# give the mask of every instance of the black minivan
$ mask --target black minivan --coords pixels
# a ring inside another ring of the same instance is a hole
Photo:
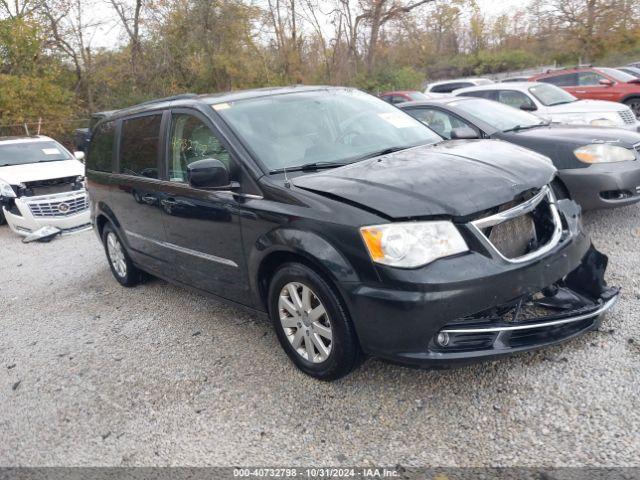
[[[134,286],[146,273],[269,314],[284,350],[301,370],[320,379],[335,379],[351,371],[365,354],[419,366],[438,366],[489,358],[564,341],[598,327],[600,315],[615,303],[618,289],[607,287],[603,277],[608,259],[594,249],[581,227],[580,209],[572,200],[557,200],[549,186],[557,171],[546,157],[508,143],[488,140],[445,141],[419,121],[381,100],[354,89],[333,87],[289,87],[197,96],[185,95],[147,103],[113,113],[97,124],[87,161],[87,180],[95,229],[103,243],[112,273],[123,286]]]

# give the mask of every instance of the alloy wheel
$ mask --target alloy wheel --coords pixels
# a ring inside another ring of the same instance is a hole
[[[279,318],[287,338],[297,353],[306,360],[313,363],[321,363],[327,360],[331,352],[333,335],[330,319],[324,306],[316,294],[307,286],[298,282],[290,282],[283,286],[278,301]]]
[[[110,261],[115,271],[119,277],[124,278],[127,273],[127,267],[124,252],[121,244],[117,236],[112,232],[107,233],[107,250]]]

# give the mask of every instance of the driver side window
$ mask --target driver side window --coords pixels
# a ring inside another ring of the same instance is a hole
[[[172,119],[169,152],[169,167],[168,172],[170,181],[179,182],[187,182],[187,166],[193,162],[205,159],[217,159],[225,165],[233,178],[233,162],[228,152],[211,129],[196,117],[188,114],[173,114]]]
[[[412,116],[428,126],[437,133],[446,139],[451,139],[451,134],[454,129],[466,127],[473,128],[469,124],[454,116],[439,110],[436,110],[423,108],[408,111]]]
[[[524,106],[526,108],[531,109],[535,109],[535,104],[523,93],[518,91],[506,90],[501,90],[498,94],[498,101],[501,103],[511,106],[511,107],[520,109]]]

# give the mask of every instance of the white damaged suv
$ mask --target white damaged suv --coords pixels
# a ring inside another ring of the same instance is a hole
[[[53,139],[43,136],[25,136],[23,137],[0,137],[0,224],[6,222],[15,233],[26,236],[45,226],[56,227],[63,234],[76,232],[91,228],[88,198],[85,190],[84,177],[83,152],[78,152],[74,155]]]

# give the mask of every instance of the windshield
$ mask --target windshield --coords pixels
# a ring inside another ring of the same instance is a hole
[[[578,99],[566,91],[554,85],[543,83],[529,88],[529,92],[545,106],[551,106],[569,103],[576,101]]]
[[[211,105],[235,131],[265,166],[271,171],[294,168],[316,163],[349,163],[383,150],[405,148],[442,141],[441,137],[412,117],[380,99],[356,90],[348,89],[328,89],[328,90],[297,92],[249,99],[228,103]]]
[[[610,68],[599,68],[600,71],[613,78],[619,82],[628,82],[636,79],[635,77],[625,72],[616,69]]]
[[[469,98],[449,103],[450,106],[458,108],[497,129],[503,131],[521,128],[527,128],[546,124],[540,118],[518,109],[493,101],[477,98]]]
[[[59,144],[54,141],[36,141],[34,142],[15,142],[0,144],[0,166],[19,165],[32,163],[58,161],[72,159],[68,152]]]

